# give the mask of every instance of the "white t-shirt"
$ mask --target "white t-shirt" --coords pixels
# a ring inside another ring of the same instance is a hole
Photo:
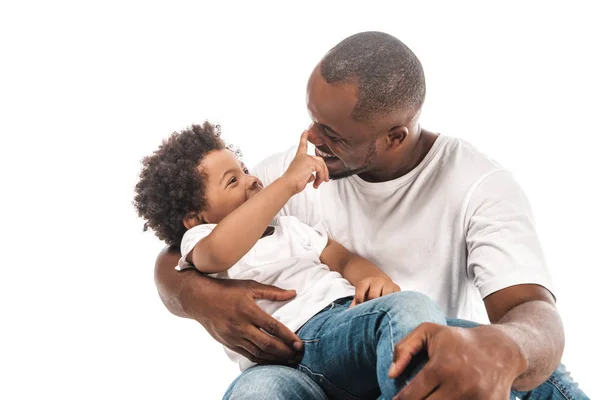
[[[531,210],[527,198],[511,174],[464,141],[440,135],[422,162],[411,172],[395,180],[378,183],[369,183],[356,176],[325,183],[317,191],[310,186],[290,200],[279,215],[292,215],[309,225],[319,222],[324,223],[330,236],[350,250],[374,262],[403,289],[423,292],[438,302],[447,316],[468,319],[484,323],[489,322],[482,299],[495,291],[518,284],[539,284],[552,291],[552,285],[535,228]],[[288,151],[271,156],[256,166],[252,171],[266,186],[284,173],[297,152],[295,147]]]
[[[264,284],[277,286],[283,289],[296,289],[296,297],[287,302],[264,300],[256,301],[259,307],[286,325],[291,331],[295,332],[314,315],[336,299],[354,295],[354,287],[338,273],[332,271],[320,261],[320,256],[328,241],[328,237],[324,226],[317,222],[314,228],[299,221],[295,216],[276,217],[272,224],[274,231],[272,235],[261,238],[239,262],[226,271],[208,275],[216,278],[231,279],[254,280]],[[192,228],[185,233],[181,245],[182,256],[176,269],[194,268],[185,260],[188,254],[201,239],[209,235],[216,225],[212,224],[203,224]],[[238,363],[242,371],[254,364],[246,358],[225,348],[231,360]]]

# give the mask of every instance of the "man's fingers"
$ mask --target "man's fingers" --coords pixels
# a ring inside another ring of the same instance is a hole
[[[434,370],[426,365],[422,370],[418,372],[414,379],[402,390],[394,397],[394,400],[413,400],[429,399],[429,396],[436,390],[440,383]]]
[[[303,344],[299,337],[282,323],[256,306],[256,314],[252,318],[253,323],[259,328],[278,339],[278,342],[283,341],[283,344],[289,348],[293,348],[298,351],[303,350]],[[256,344],[263,350],[266,349],[258,343],[254,342]],[[274,345],[276,343],[270,343]]]
[[[308,131],[304,131],[301,136],[299,145],[298,147],[297,154],[306,154],[307,152],[307,143]]]
[[[438,325],[430,323],[423,323],[415,329],[395,345],[393,362],[388,374],[390,378],[396,378],[401,374],[408,363],[406,360],[411,361],[409,360],[422,350],[426,349],[427,341]]]
[[[260,349],[253,343],[247,339],[243,339],[240,348],[244,349],[252,358],[245,356],[252,361],[261,364],[273,364],[290,365],[291,361],[295,361],[295,359],[291,360],[283,360],[279,357],[276,356],[269,353],[265,353]]]
[[[396,345],[394,349],[394,354],[392,363],[388,372],[388,378],[393,379],[398,378],[410,362],[415,354],[403,347]]]
[[[257,359],[254,355],[244,348],[240,346],[235,346],[233,347],[229,347],[229,349],[245,357],[251,361],[256,363],[259,364],[263,364],[263,360]]]
[[[296,360],[298,356],[298,352],[277,338],[256,327],[252,327],[249,331],[244,333],[244,338],[255,345],[257,349],[256,351],[258,354],[254,357],[261,359],[265,358],[267,353],[283,362],[289,360]]]
[[[253,280],[251,284],[252,294],[254,299],[263,299],[277,301],[286,301],[291,299],[296,296],[296,290],[286,290],[279,288],[275,286],[265,285],[254,281]]]

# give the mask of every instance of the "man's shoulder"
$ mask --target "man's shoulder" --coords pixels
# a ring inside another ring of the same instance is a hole
[[[477,148],[477,147],[465,140],[448,136],[443,136],[441,145],[438,157],[439,164],[444,166],[444,170],[450,173],[463,177],[479,177],[495,171],[504,170],[504,167],[499,163]]]

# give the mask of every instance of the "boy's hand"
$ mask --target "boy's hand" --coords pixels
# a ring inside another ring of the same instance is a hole
[[[313,156],[307,154],[307,138],[308,132],[304,131],[300,139],[300,143],[295,157],[285,173],[282,177],[290,186],[294,195],[299,193],[305,188],[307,184],[314,181],[313,188],[318,188],[321,183],[329,181],[329,173],[325,163],[321,157]]]
[[[360,281],[356,287],[354,299],[349,307],[351,308],[360,303],[390,294],[401,290],[399,286],[389,279],[387,279],[380,277],[369,277]]]

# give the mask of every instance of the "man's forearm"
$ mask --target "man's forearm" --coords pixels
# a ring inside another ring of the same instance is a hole
[[[186,298],[201,288],[206,288],[212,283],[212,279],[204,276],[192,269],[177,272],[174,268],[177,264],[181,255],[177,249],[171,248],[165,248],[159,255],[155,264],[155,281],[159,295],[163,303],[171,313],[180,317],[186,318],[197,319],[191,314],[186,306]]]
[[[515,307],[505,314],[497,323],[490,328],[499,329],[510,337],[520,348],[523,356],[527,363],[527,369],[514,381],[513,389],[521,391],[531,390],[546,381],[559,364],[561,359],[564,347],[564,332],[561,319],[555,307],[547,302],[543,301],[529,301]]]

